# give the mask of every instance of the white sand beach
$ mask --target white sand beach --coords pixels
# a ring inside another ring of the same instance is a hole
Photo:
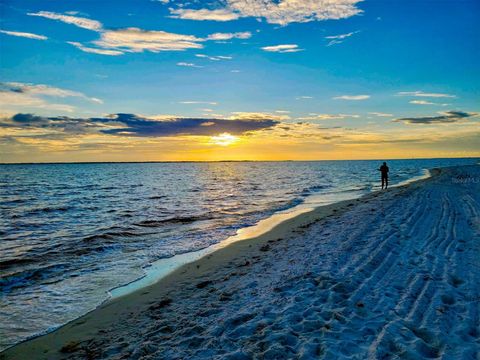
[[[316,359],[480,359],[480,166],[463,166],[432,171],[433,177],[404,186],[374,193],[359,199],[322,207],[285,222],[260,237],[234,243],[199,260],[182,267],[156,284],[115,300],[49,334],[20,344],[3,352],[0,359]]]

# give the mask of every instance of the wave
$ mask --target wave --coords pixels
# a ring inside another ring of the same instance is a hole
[[[157,199],[162,199],[168,197],[164,195],[154,195],[156,196],[151,196],[148,198],[153,200]]]
[[[34,261],[36,260],[25,258],[16,258],[18,259],[13,259],[1,260],[0,263],[0,269],[1,267],[2,271],[5,271],[12,267],[19,265],[24,265],[32,263],[36,262]]]
[[[0,206],[12,205],[16,205],[28,202],[28,201],[35,200],[32,198],[20,198],[22,199],[17,198],[17,199],[8,200],[0,201]]]
[[[27,285],[31,282],[38,282],[46,279],[50,277],[49,283],[60,281],[61,279],[56,280],[51,278],[54,274],[63,273],[68,264],[64,263],[59,264],[55,264],[46,266],[40,268],[32,269],[28,269],[8,274],[0,279],[0,290],[3,294],[9,290]]]
[[[305,188],[301,191],[301,195],[303,195],[304,196],[309,194],[318,192],[332,187],[332,185],[316,185],[309,187]]]
[[[210,220],[214,218],[210,216],[188,216],[184,217],[176,217],[160,220],[146,220],[133,224],[140,227],[159,227],[168,224],[183,224],[192,223],[197,221]]]
[[[29,210],[25,212],[25,215],[32,215],[42,213],[62,212],[70,211],[73,208],[69,206],[53,206],[51,207],[46,207],[36,208]]]
[[[145,234],[137,233],[132,231],[126,230],[122,231],[114,231],[91,235],[83,238],[82,241],[88,243],[94,242],[98,240],[111,240],[120,237],[132,237],[144,235]]]

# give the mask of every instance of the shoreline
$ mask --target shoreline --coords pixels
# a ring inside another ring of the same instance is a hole
[[[278,224],[268,231],[256,237],[243,239],[223,246],[219,249],[193,262],[183,265],[154,284],[140,289],[132,293],[109,300],[87,314],[64,325],[49,333],[19,343],[3,351],[0,355],[1,359],[44,358],[64,358],[68,353],[59,351],[68,344],[72,346],[90,341],[119,321],[119,319],[130,313],[138,313],[141,309],[150,308],[152,303],[158,303],[159,299],[168,300],[171,293],[178,292],[180,287],[197,283],[197,285],[207,282],[211,272],[224,273],[229,263],[241,261],[247,263],[258,250],[281,239],[298,236],[297,232],[330,218],[338,217],[355,208],[358,204],[365,205],[369,202],[403,195],[413,188],[420,188],[425,183],[432,182],[443,172],[448,172],[450,168],[431,170],[432,176],[428,178],[415,181],[408,184],[390,188],[387,192],[376,191],[355,199],[351,199],[328,205],[319,207]]]
[[[282,223],[325,206],[332,205],[346,201],[353,201],[377,192],[382,191],[378,189],[362,195],[347,196],[345,199],[339,198],[341,200],[326,200],[324,204],[314,199],[319,196],[321,200],[328,198],[330,194],[313,195],[305,199],[305,201],[290,208],[273,213],[253,225],[243,228],[238,229],[236,234],[208,247],[196,251],[178,254],[168,258],[162,258],[150,264],[143,269],[144,275],[127,283],[115,287],[108,290],[105,294],[105,298],[94,307],[83,314],[60,325],[51,327],[33,335],[1,350],[0,353],[25,342],[47,335],[92,312],[100,308],[111,301],[133,293],[149,286],[153,285],[181,267],[187,264],[198,260],[235,242],[249,240],[256,238],[265,234]],[[425,168],[422,175],[418,175],[396,184],[389,186],[393,188],[407,186],[411,183],[426,179],[431,176],[429,170]]]
[[[190,276],[197,277],[201,277],[203,272],[211,269],[211,266],[206,266],[213,254],[222,259],[230,258],[230,254],[223,254],[223,252],[232,252],[241,256],[242,251],[247,251],[254,245],[266,243],[274,238],[284,236],[293,231],[298,227],[307,226],[313,221],[319,221],[324,217],[332,215],[338,211],[345,210],[351,201],[358,201],[363,198],[374,194],[379,191],[376,191],[357,198],[341,201],[311,209],[307,212],[303,212],[292,218],[281,222],[266,232],[257,236],[244,238],[230,242],[229,239],[237,237],[238,234],[210,247],[191,253],[180,254],[170,258],[160,260],[169,260],[181,255],[198,255],[198,259],[186,262],[177,267],[153,283],[149,285],[143,286],[132,292],[117,295],[117,289],[122,289],[145,278],[147,274],[143,277],[135,280],[131,282],[109,290],[108,293],[113,294],[102,302],[95,308],[83,315],[53,329],[48,329],[44,332],[33,336],[9,347],[0,352],[0,358],[10,351],[18,347],[54,334],[66,327],[81,325],[85,322],[83,319],[112,306],[127,298],[133,298],[142,296],[152,287],[161,286],[164,281],[168,286],[177,281],[176,276],[185,277]],[[253,242],[246,247],[242,246],[240,250],[234,247],[243,242]],[[20,359],[23,357],[15,357],[15,359]],[[37,353],[36,348],[32,352]],[[408,186],[408,183],[401,186]],[[248,252],[244,255],[248,256]],[[132,299],[133,302],[137,301]],[[306,217],[302,219],[298,218]]]
[[[262,244],[279,237],[286,236],[300,227],[308,226],[313,222],[319,221],[326,217],[348,209],[352,202],[360,202],[374,198],[381,194],[382,190],[376,190],[358,197],[318,206],[300,209],[299,213],[291,217],[291,212],[285,213],[288,219],[278,222],[265,231],[261,231],[262,225],[260,224],[260,234],[255,235],[259,224],[272,218],[276,213],[254,225],[250,227],[239,229],[238,233],[210,247],[195,252],[176,255],[171,258],[159,260],[167,262],[167,269],[162,270],[164,274],[149,284],[139,287],[135,290],[123,293],[122,289],[128,289],[131,285],[149,277],[148,271],[144,276],[129,283],[119,286],[108,291],[109,297],[92,310],[81,316],[53,329],[48,329],[43,333],[35,335],[1,351],[0,356],[21,345],[49,336],[66,327],[82,323],[84,318],[109,307],[127,297],[139,297],[151,287],[161,286],[164,281],[169,285],[176,281],[175,276],[190,276],[190,272],[201,277],[203,272],[210,268],[206,263],[218,252],[232,252],[236,256],[247,250],[243,245],[241,250],[234,247],[239,243],[248,242],[248,248],[258,244]],[[404,188],[416,183],[430,179],[438,169],[425,169],[426,173],[391,186],[389,190]],[[168,263],[178,256],[191,258],[177,266]],[[216,254],[221,258],[229,258],[227,254]],[[241,233],[244,229],[248,230],[246,235]],[[287,210],[296,209],[298,205]]]
[[[145,273],[143,276],[130,282],[111,289],[108,292],[109,297],[102,302],[97,308],[107,302],[114,299],[131,294],[146,287],[153,285],[184,265],[196,261],[238,241],[247,241],[266,234],[285,221],[292,220],[308,213],[313,212],[322,207],[339,203],[346,201],[351,201],[359,199],[382,190],[378,189],[362,195],[326,203],[319,205],[318,202],[312,201],[307,197],[304,202],[287,209],[276,212],[254,224],[254,225],[238,229],[236,234],[229,237],[215,244],[197,251],[178,254],[168,258],[160,259],[150,264],[144,269]],[[423,174],[411,178],[390,186],[390,189],[407,186],[412,183],[427,179],[432,176],[432,169],[423,169]],[[316,196],[324,197],[329,194],[311,195],[312,199]],[[42,335],[38,335],[33,337],[34,338]]]

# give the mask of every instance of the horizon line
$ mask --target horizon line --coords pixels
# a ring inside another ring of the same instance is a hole
[[[126,164],[171,163],[211,163],[234,162],[298,162],[343,161],[383,161],[406,160],[423,160],[446,159],[480,159],[480,156],[466,156],[462,157],[429,157],[421,158],[423,157],[415,158],[385,158],[363,159],[327,159],[305,160],[292,160],[288,159],[282,160],[171,160],[137,161],[77,161],[67,162],[63,161],[57,162],[0,162],[0,165],[33,165],[78,164]]]

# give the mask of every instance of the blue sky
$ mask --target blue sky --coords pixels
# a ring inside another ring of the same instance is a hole
[[[29,113],[45,116],[64,116],[88,118],[119,113],[140,114],[147,117],[167,115],[200,118],[232,118],[249,113],[262,114],[286,123],[305,122],[324,125],[361,128],[375,126],[397,129],[406,123],[394,119],[445,116],[445,111],[458,111],[476,115],[480,101],[479,39],[480,27],[477,23],[480,7],[479,1],[420,1],[338,0],[334,3],[285,0],[275,2],[234,0],[218,1],[79,1],[75,2],[43,1],[8,1],[1,4],[1,81],[14,98],[1,104],[6,114]],[[34,88],[39,85],[72,93],[62,93]],[[22,91],[11,91],[11,83],[23,86]]]

